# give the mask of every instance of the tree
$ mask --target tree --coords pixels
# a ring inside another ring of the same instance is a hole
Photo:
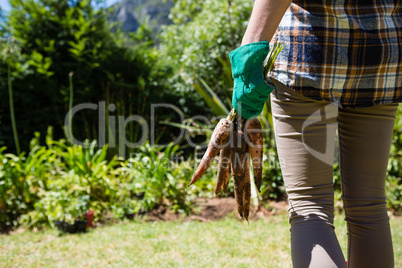
[[[232,0],[222,1],[216,0],[198,1],[175,0],[175,6],[171,12],[171,18],[174,24],[165,28],[162,34],[162,42],[161,49],[165,53],[167,61],[172,65],[175,73],[181,75],[176,75],[174,82],[179,85],[179,90],[187,92],[194,93],[193,83],[199,83],[198,79],[200,78],[206,82],[222,99],[227,99],[226,104],[229,105],[231,92],[227,92],[228,86],[228,81],[224,77],[229,65],[228,60],[228,56],[229,52],[239,46],[251,12],[252,4],[251,0]]]
[[[71,85],[74,85],[73,104],[88,102],[95,103],[102,101],[115,104],[116,108],[115,115],[128,116],[136,113],[142,115],[149,112],[148,107],[151,101],[149,97],[153,89],[160,87],[155,77],[163,75],[159,70],[156,63],[158,56],[151,40],[145,41],[126,36],[120,32],[112,33],[106,17],[107,10],[103,9],[95,10],[90,1],[56,0],[37,1],[33,0],[10,0],[11,10],[8,15],[5,28],[7,36],[11,36],[20,44],[23,63],[29,67],[14,74],[13,83],[17,126],[20,136],[29,137],[22,140],[22,148],[27,149],[29,141],[35,131],[45,133],[48,126],[54,126],[54,135],[56,139],[64,137],[63,126],[70,102]],[[73,122],[74,135],[78,140],[98,138],[98,111],[83,111]],[[9,105],[6,91],[0,91],[1,140],[8,145],[12,145],[11,121],[8,113]],[[0,66],[0,88],[6,88],[7,74],[6,66],[3,62]],[[135,139],[135,129],[131,124],[127,131],[128,139]],[[73,71],[73,77],[68,76]],[[146,34],[147,30],[141,29]]]

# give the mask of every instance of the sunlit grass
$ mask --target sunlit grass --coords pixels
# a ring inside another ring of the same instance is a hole
[[[232,217],[219,221],[203,223],[199,222],[134,222],[96,228],[85,234],[58,236],[58,232],[54,230],[48,230],[34,233],[30,231],[8,235],[0,235],[0,262],[2,267],[141,267],[291,267],[289,240],[289,229],[286,214],[250,222],[240,221]],[[402,218],[392,218],[391,221],[394,240],[396,266],[402,266],[402,225]],[[346,228],[343,222],[343,216],[336,216],[336,231],[345,254],[346,252]]]

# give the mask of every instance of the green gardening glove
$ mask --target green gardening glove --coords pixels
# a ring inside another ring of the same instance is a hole
[[[265,41],[261,41],[244,45],[232,51],[229,55],[232,66],[232,74],[234,81],[234,86],[232,98],[232,104],[237,113],[246,119],[255,118],[260,114],[269,95],[273,91],[273,87],[267,84],[263,76],[263,63],[269,52],[269,42]]]

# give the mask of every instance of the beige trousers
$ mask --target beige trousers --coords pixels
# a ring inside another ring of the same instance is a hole
[[[333,167],[336,129],[338,130],[339,142],[339,157],[341,173],[342,196],[348,231],[348,267],[355,268],[383,268],[394,267],[393,249],[389,221],[386,208],[385,179],[394,123],[398,105],[394,104],[355,109],[343,108],[321,101],[317,101],[301,96],[277,81],[273,81],[278,93],[271,93],[271,101],[277,149],[289,202],[289,219],[291,226],[291,246],[292,260],[294,268],[305,267],[346,267],[345,260],[334,231],[333,221],[334,213]]]

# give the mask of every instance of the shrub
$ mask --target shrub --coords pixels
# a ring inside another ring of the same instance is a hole
[[[63,190],[57,191],[49,191],[45,192],[43,197],[39,201],[35,203],[35,211],[29,214],[29,226],[40,226],[44,224],[48,224],[53,227],[56,221],[66,222],[72,224],[78,219],[83,219],[83,215],[88,211],[88,207],[90,196],[84,193],[80,194],[76,192],[72,195],[69,191]],[[26,215],[24,219],[28,221],[28,217]]]
[[[397,113],[395,125],[391,147],[390,154],[388,165],[388,174],[386,183],[387,195],[387,199],[388,207],[394,210],[399,213],[402,211],[402,105],[399,105],[398,113]]]
[[[50,151],[43,147],[35,146],[26,158],[23,152],[20,156],[4,153],[6,147],[0,148],[0,229],[6,230],[9,228],[18,224],[18,217],[33,209],[34,204],[39,198],[39,194],[41,190],[46,190],[46,181],[53,176],[52,170],[52,166],[55,160]]]
[[[285,191],[279,160],[276,149],[271,147],[264,150],[264,156],[263,177],[261,191],[261,195],[264,200],[271,199],[278,200],[284,197]]]
[[[90,209],[94,211],[96,221],[105,221],[109,219],[121,219],[129,215],[146,212],[163,205],[176,212],[187,214],[190,210],[193,200],[198,197],[212,197],[216,178],[217,160],[196,185],[186,188],[196,167],[195,160],[186,160],[180,155],[177,144],[163,148],[146,144],[139,148],[136,154],[126,160],[115,157],[108,158],[108,146],[96,150],[96,142],[87,142],[86,146],[68,145],[63,140],[53,141],[51,128],[49,128],[45,146],[40,145],[38,132],[31,142],[31,151],[27,154],[16,155],[7,153],[5,147],[0,148],[0,230],[4,231],[22,223],[32,227],[53,225],[55,220],[71,222],[81,217]],[[401,184],[402,160],[402,110],[400,105],[395,125],[386,181],[388,207],[400,214],[401,208],[402,188]],[[264,154],[263,181],[261,195],[262,199],[281,199],[285,194],[278,156],[273,139],[269,139],[269,132],[265,140],[269,145]],[[341,196],[339,166],[334,164],[334,173],[335,195],[338,200]],[[220,196],[234,195],[232,182],[229,186],[229,192]]]
[[[64,140],[53,141],[51,136],[46,137],[47,146],[39,146],[39,133],[31,142],[32,150],[27,157],[10,154],[5,154],[5,148],[0,149],[0,196],[0,226],[4,229],[23,224],[29,227],[53,226],[55,221],[63,221],[72,222],[81,217],[90,209],[94,211],[95,221],[105,221],[113,219],[120,219],[130,215],[147,212],[160,206],[165,206],[179,213],[189,213],[192,199],[201,195],[206,187],[211,194],[213,188],[212,173],[201,183],[201,187],[195,186],[187,191],[186,187],[195,168],[191,161],[173,161],[179,147],[171,145],[163,149],[158,147],[147,144],[139,148],[139,152],[130,159],[124,160],[114,157],[107,159],[107,146],[99,149],[95,149],[96,142],[88,143],[84,147],[75,145],[67,146]]]
[[[138,201],[139,206],[136,208],[142,211],[148,211],[158,206],[163,205],[170,206],[175,212],[188,212],[190,203],[186,199],[186,194],[185,190],[193,169],[184,163],[180,164],[175,163],[174,157],[179,146],[170,145],[162,151],[156,147],[146,144],[141,147],[139,152],[133,157],[122,163],[122,167],[117,172],[128,175],[128,179],[125,184],[127,188],[129,195],[133,196],[142,197]]]

